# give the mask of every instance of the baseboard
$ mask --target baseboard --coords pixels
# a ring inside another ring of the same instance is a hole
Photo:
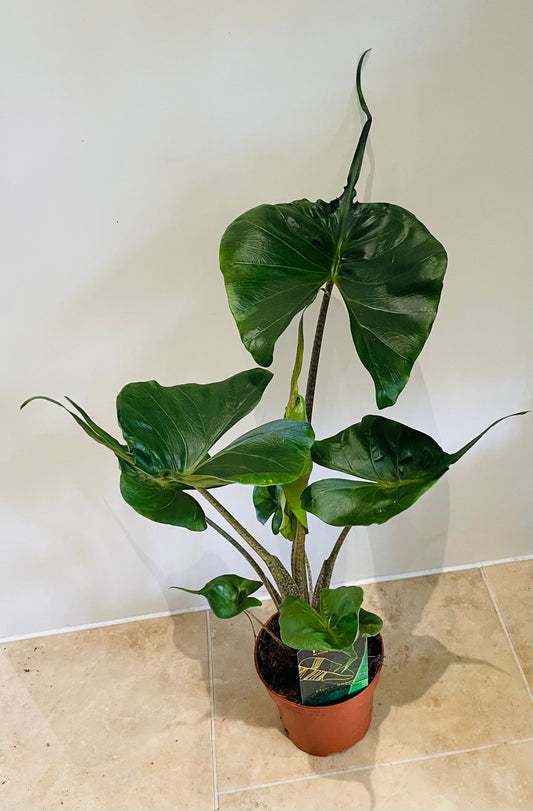
[[[101,622],[68,627],[7,637],[0,639],[0,644],[8,643],[28,639],[33,639],[74,632],[153,619],[203,611],[207,610],[206,607],[196,607],[192,608],[181,609],[110,620]],[[384,576],[378,576],[359,580],[346,582],[338,585],[358,585],[363,586],[368,584],[441,574],[472,569],[479,569],[502,564],[533,560],[533,555],[519,556],[495,560],[485,561],[473,564],[466,564],[421,571],[409,572]],[[270,596],[265,592],[258,592],[258,599],[268,600]]]

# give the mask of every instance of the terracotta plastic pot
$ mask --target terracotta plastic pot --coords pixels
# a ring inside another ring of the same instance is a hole
[[[309,706],[298,704],[284,698],[271,689],[264,679],[258,666],[256,641],[254,659],[257,672],[270,696],[277,706],[281,722],[290,740],[299,748],[310,755],[325,756],[346,750],[362,739],[370,726],[373,704],[373,695],[379,680],[381,665],[368,686],[355,696],[330,705],[320,706]],[[383,652],[382,638],[378,636],[379,641]],[[267,625],[277,616],[273,615]]]

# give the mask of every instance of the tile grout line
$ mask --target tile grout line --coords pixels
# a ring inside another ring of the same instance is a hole
[[[381,768],[433,760],[497,748],[503,746],[509,746],[533,742],[533,737],[518,739],[473,747],[397,760],[387,761],[370,764],[363,766],[329,771],[298,777],[230,789],[221,789],[218,794],[225,795],[289,784],[310,781],[326,777],[338,776]]]
[[[481,574],[497,615],[517,666],[523,682],[530,699],[533,703],[533,695],[516,652],[515,648],[499,607],[496,596],[492,588],[484,568],[481,568]]]
[[[215,719],[216,717],[216,704],[214,684],[214,678],[213,655],[211,631],[210,618],[210,611],[206,610],[206,617],[207,646],[208,658],[209,682],[211,716],[210,723],[211,739],[212,767],[214,802],[213,811],[218,811],[219,805],[219,798],[217,772]]]

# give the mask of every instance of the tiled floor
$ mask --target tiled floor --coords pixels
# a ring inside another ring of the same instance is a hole
[[[223,622],[202,612],[3,644],[0,653],[1,710],[0,721],[0,808],[4,811],[181,811],[252,811],[346,811],[370,809],[377,811],[518,811],[532,808],[532,588],[533,562],[526,561],[366,586],[366,605],[384,615],[386,659],[375,698],[373,723],[365,739],[347,752],[326,758],[310,757],[294,747],[282,732],[276,710],[255,674],[252,657],[253,636],[246,616]],[[268,605],[257,611],[266,618]]]

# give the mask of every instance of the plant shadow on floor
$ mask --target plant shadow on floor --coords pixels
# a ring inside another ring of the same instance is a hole
[[[401,759],[449,748],[438,734],[439,717],[446,717],[448,701],[453,701],[453,675],[444,680],[451,686],[444,701],[440,689],[435,689],[452,665],[480,665],[494,667],[489,660],[466,656],[455,652],[434,635],[416,632],[443,628],[442,638],[446,638],[446,626],[455,621],[454,613],[447,621],[440,617],[441,583],[458,574],[425,576],[371,585],[365,588],[370,609],[377,609],[388,618],[384,631],[385,659],[375,696],[372,725],[364,740],[345,752],[323,758],[303,754],[286,739],[275,707],[255,672],[253,661],[253,634],[247,618],[241,615],[229,621],[218,620],[210,615],[208,625],[211,635],[214,692],[217,721],[216,732],[221,751],[234,733],[247,742],[251,762],[255,749],[264,753],[265,742],[261,743],[261,729],[278,729],[280,734],[276,744],[285,762],[294,762],[294,777],[302,775],[302,757],[307,758],[308,767],[303,772],[310,774],[346,773],[341,778],[360,783],[369,796],[369,808],[376,807],[371,775],[377,760]],[[382,740],[382,727],[391,713],[404,706],[419,703],[419,708],[411,719],[398,716],[394,740]],[[481,577],[477,569],[460,575],[465,578],[464,595],[468,594],[470,581]],[[264,621],[272,612],[271,606],[267,603],[254,613]],[[181,650],[179,630],[176,624],[175,645]],[[269,733],[267,746],[272,747],[273,738]],[[276,778],[265,776],[265,783]],[[456,610],[461,611],[460,600]],[[257,782],[254,776],[250,784]]]
[[[448,637],[446,632],[455,622],[455,611],[461,612],[461,594],[447,619],[441,607],[444,601],[440,591],[449,593],[448,581],[452,578],[465,580],[463,597],[469,593],[469,585],[482,584],[479,570],[471,570],[467,572],[423,576],[378,584],[368,588],[372,604],[389,620],[384,629],[385,658],[379,683],[374,698],[373,721],[365,739],[347,752],[332,757],[326,771],[347,770],[342,779],[357,782],[363,786],[369,797],[369,809],[375,808],[375,796],[372,783],[373,766],[379,761],[400,760],[454,748],[453,735],[447,730],[449,717],[457,712],[457,699],[454,693],[455,682],[452,674],[445,675],[453,665],[481,665],[485,668],[501,670],[489,660],[456,653],[445,645],[442,639]],[[399,708],[414,704],[419,704],[410,719],[403,713],[396,713],[393,739],[382,738],[383,727],[389,716]],[[437,630],[442,629],[441,639],[427,633],[417,633],[417,627]],[[446,684],[445,697],[441,688],[436,685]],[[447,745],[446,734],[451,737]]]

